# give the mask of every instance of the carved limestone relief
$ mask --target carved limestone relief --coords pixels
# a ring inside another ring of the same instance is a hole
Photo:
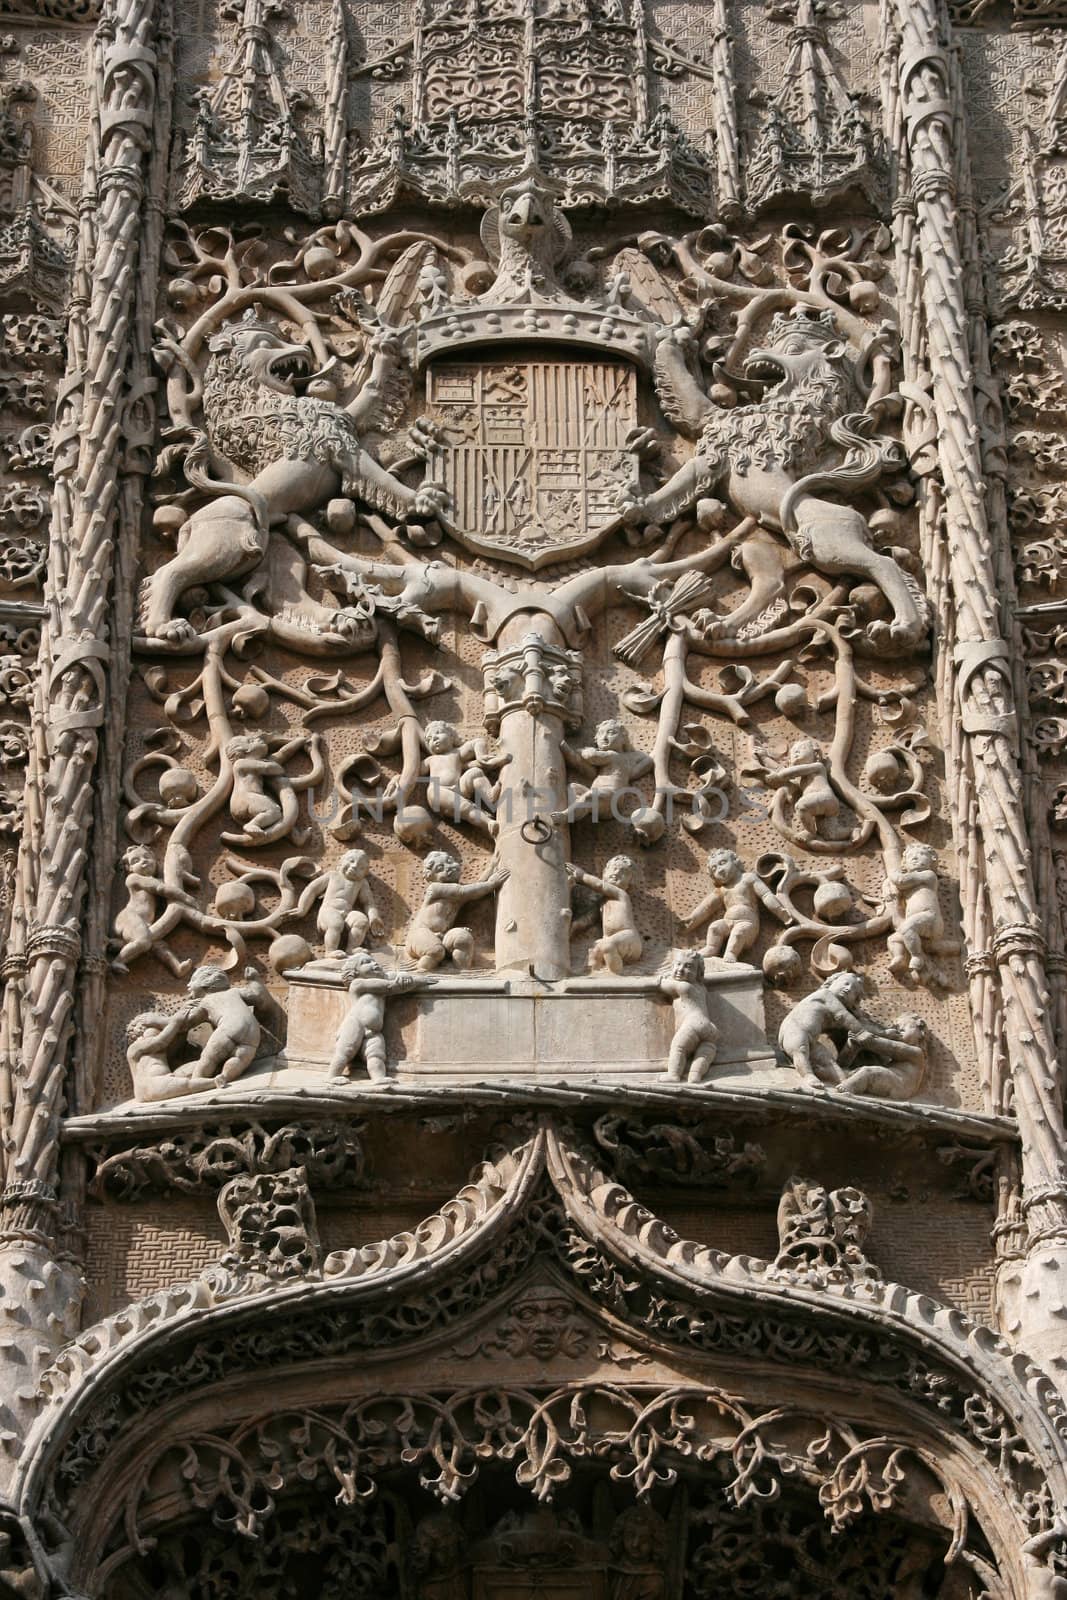
[[[1067,1240],[1067,689],[1063,515],[1067,502],[1067,55],[1048,0],[705,0],[106,0],[0,0],[0,419],[0,1378],[0,1590],[98,1600],[364,1594],[406,1600],[715,1600],[722,1595],[1033,1600],[1067,1585],[1064,1280]]]
[[[764,1020],[763,978],[783,987],[845,971],[880,950],[890,978],[937,996],[958,981],[942,960],[959,952],[941,897],[937,849],[912,835],[930,821],[930,739],[920,708],[927,609],[906,543],[911,490],[895,425],[893,337],[873,319],[887,240],[875,230],[816,234],[789,224],[772,248],[715,250],[705,233],[591,245],[577,234],[544,178],[534,171],[497,195],[471,247],[431,235],[360,235],[344,221],[278,248],[217,226],[176,228],[160,345],[170,426],[156,465],[154,547],[140,591],[135,700],[158,719],[126,762],[126,888],[113,925],[116,972],[157,957],[178,979],[206,958],[227,968],[251,958],[290,1019],[287,1042],[253,1075],[257,1085],[320,1060],[335,1080],[377,1081],[457,1056],[447,1038],[467,974],[491,996],[470,1066],[493,1069],[493,1014],[525,1018],[538,986],[550,1032],[509,1047],[516,1067],[559,1048],[578,1012],[566,997],[618,995],[635,1062],[674,1081],[709,1082],[734,1062],[776,1062]],[[674,913],[663,874],[687,834],[710,843],[711,896]],[[854,1077],[865,1094],[904,1098],[922,1083],[926,1035],[895,1041],[908,1070]],[[137,1042],[163,1093],[199,1093],[205,1074]],[[748,858],[736,845],[750,809],[768,845]],[[586,717],[600,671],[611,674],[610,716]],[[650,901],[678,918],[678,937],[647,922]],[[683,933],[708,929],[699,974]],[[736,990],[735,1022],[723,1033],[723,1002]],[[405,972],[439,975],[414,989]]]

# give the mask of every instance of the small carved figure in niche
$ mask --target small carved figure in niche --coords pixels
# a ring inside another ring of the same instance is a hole
[[[610,1537],[613,1576],[611,1600],[664,1600],[667,1588],[664,1568],[667,1554],[667,1530],[664,1521],[650,1506],[641,1504],[627,1507],[616,1519]]]
[[[437,814],[454,821],[465,821],[495,836],[497,824],[492,814],[499,796],[500,786],[489,777],[487,769],[504,765],[504,759],[493,755],[485,740],[462,741],[456,729],[446,721],[433,721],[423,731],[428,754],[423,763],[423,771],[427,778],[427,803]]]
[[[325,956],[336,958],[351,953],[363,945],[369,933],[375,939],[385,938],[385,928],[373,899],[368,881],[369,859],[366,852],[360,849],[353,849],[346,852],[327,874],[317,920],[317,930],[323,938]]]
[[[294,829],[299,807],[297,788],[284,766],[285,761],[297,751],[309,745],[308,735],[301,735],[285,742],[272,757],[267,738],[258,732],[233,736],[225,745],[225,754],[232,764],[233,784],[229,805],[231,817],[243,829],[240,834],[222,833],[223,839],[236,844],[266,844],[291,835],[298,844],[304,840]],[[318,779],[307,776],[300,781],[301,788]]]
[[[794,742],[790,749],[788,765],[765,772],[765,780],[769,788],[784,788],[793,803],[793,823],[796,834],[802,841],[819,838],[819,820],[839,816],[840,802],[831,785],[828,768],[821,749],[815,740],[804,738]]]
[[[728,962],[740,962],[759,935],[761,905],[765,906],[782,921],[788,923],[791,919],[787,908],[755,871],[746,870],[741,858],[733,850],[721,848],[710,851],[705,865],[714,887],[683,922],[686,932],[692,932],[703,923],[708,922],[704,954],[712,958],[720,957]]]
[[[267,993],[251,968],[245,976],[253,980],[238,988],[232,987],[226,973],[217,966],[205,965],[196,969],[188,980],[188,988],[192,1001],[182,1011],[187,1034],[202,1024],[209,1024],[211,1030],[198,1058],[191,1064],[190,1073],[194,1080],[214,1079],[223,1084],[239,1078],[256,1057],[262,1038],[262,1029],[254,1007],[262,1009]]]
[[[423,1517],[415,1530],[410,1546],[410,1564],[416,1579],[419,1600],[468,1600],[469,1588],[465,1537],[458,1520],[452,1512],[440,1511]]]
[[[427,315],[434,315],[447,305],[449,297],[448,279],[440,264],[440,258],[435,251],[429,250],[426,255],[417,279],[416,288],[420,303]]]
[[[800,1087],[806,1092],[817,1092],[841,1081],[837,1051],[830,1039],[822,1037],[835,1031],[864,1042],[872,1027],[871,1020],[858,1009],[864,993],[864,981],[860,973],[845,972],[834,974],[817,989],[797,1003],[784,1019],[780,1029],[778,1042],[800,1077]]]
[[[831,1085],[832,1092],[902,1101],[911,1098],[921,1085],[926,1070],[928,1033],[924,1020],[915,1013],[903,1013],[882,1029],[851,1036],[837,1058],[837,1068],[844,1073],[839,1082]],[[872,1054],[879,1059],[852,1065],[861,1051]]]
[[[158,942],[153,926],[156,919],[157,902],[162,897],[189,905],[194,903],[186,892],[169,888],[160,880],[155,853],[147,846],[133,845],[121,857],[126,873],[125,886],[128,900],[115,916],[114,932],[122,943],[112,964],[113,970],[121,974],[127,972],[129,963],[151,951],[176,976],[186,978],[191,968],[192,962],[179,960],[166,945]]]
[[[590,781],[587,787],[577,787],[572,793],[565,817],[572,821],[588,818],[594,820],[621,820],[618,810],[618,800],[631,788],[636,780],[652,770],[654,762],[650,756],[632,748],[627,730],[619,719],[607,719],[597,725],[594,746],[575,751],[565,742],[562,747],[568,765]]]
[[[452,926],[461,906],[484,898],[498,890],[510,874],[497,866],[486,878],[467,884],[460,884],[460,863],[456,857],[445,851],[433,851],[424,860],[426,888],[422,904],[409,926],[405,944],[406,953],[422,971],[432,971],[450,956],[456,969],[467,970],[472,966],[474,954],[474,936],[470,928]]]
[[[343,1079],[350,1077],[352,1068],[361,1058],[372,1081],[384,1081],[389,1077],[384,1030],[386,1000],[390,995],[432,985],[434,979],[401,972],[388,973],[366,950],[358,950],[342,965],[341,974],[349,986],[350,1006],[339,1031],[330,1065],[331,1077]]]
[[[674,961],[668,974],[660,979],[659,990],[673,1001],[675,1028],[671,1041],[665,1075],[670,1081],[700,1083],[706,1079],[715,1058],[719,1031],[709,1017],[704,976],[704,958],[700,951],[683,952]]]
[[[562,663],[557,663],[550,666],[547,675],[552,697],[557,703],[566,705],[573,691],[579,686],[580,680],[571,668]]]
[[[171,1016],[154,1012],[146,1012],[134,1017],[127,1026],[127,1059],[133,1082],[135,1100],[145,1104],[203,1091],[204,1084],[193,1080],[190,1066],[172,1066],[169,1057],[170,1047],[187,1036],[188,1027],[182,1011]]]
[[[936,850],[924,843],[913,843],[903,853],[901,870],[886,879],[886,900],[894,906],[895,926],[887,941],[890,971],[899,977],[910,976],[913,981],[926,981],[942,987],[948,987],[948,978],[931,958],[938,955],[955,955],[959,953],[959,942],[945,938],[945,927],[940,905]]]
[[[632,903],[629,892],[633,882],[634,864],[629,856],[620,855],[610,859],[604,869],[603,877],[599,878],[570,863],[566,864],[568,875],[576,882],[592,890],[601,897],[602,937],[593,944],[588,957],[589,971],[605,969],[620,976],[625,966],[638,962],[643,952],[643,938],[636,926]],[[581,931],[593,919],[582,917],[573,924],[573,931]]]
[[[602,1543],[585,1536],[579,1515],[574,1510],[559,1510],[552,1506],[541,1504],[526,1512],[507,1511],[494,1525],[488,1537],[473,1547],[472,1554],[475,1568],[482,1565],[517,1568],[529,1573],[565,1568],[572,1574],[573,1592],[580,1592],[583,1578],[592,1570],[602,1570],[606,1552]]]

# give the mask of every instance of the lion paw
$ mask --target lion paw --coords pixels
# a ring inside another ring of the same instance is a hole
[[[421,459],[428,457],[433,451],[442,447],[446,441],[442,426],[430,417],[420,416],[408,427],[408,439],[412,448]]]
[[[193,641],[198,637],[197,631],[186,618],[172,618],[171,619],[146,626],[147,637],[171,644],[182,644]]]
[[[921,641],[925,630],[924,624],[920,618],[913,621],[893,621],[877,620],[869,623],[865,631],[868,640],[873,650],[880,654],[891,654],[900,653],[913,647]]]
[[[624,526],[631,527],[639,527],[646,519],[644,502],[624,495],[617,501],[617,508]]]
[[[376,633],[376,626],[373,619],[365,614],[355,610],[341,609],[332,614],[329,624],[329,632],[348,642],[364,642],[369,646],[374,640]]]
[[[433,517],[448,512],[452,500],[446,490],[435,486],[427,486],[417,491],[414,498],[413,510],[418,517]]]

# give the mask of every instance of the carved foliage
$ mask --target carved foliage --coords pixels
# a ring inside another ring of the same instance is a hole
[[[784,1191],[778,1213],[780,1248],[769,1274],[784,1280],[820,1286],[881,1279],[880,1271],[864,1255],[863,1246],[872,1218],[871,1206],[864,1193],[853,1187],[829,1190],[800,1178],[791,1178]]]
[[[895,1505],[909,1471],[918,1465],[903,1441],[874,1437],[785,1408],[759,1414],[721,1390],[703,1386],[587,1388],[577,1385],[542,1392],[503,1385],[492,1389],[384,1394],[336,1408],[276,1414],[249,1422],[224,1441],[207,1436],[167,1445],[164,1454],[176,1453],[189,1502],[239,1534],[256,1538],[268,1523],[278,1498],[303,1482],[324,1479],[341,1504],[353,1505],[376,1495],[379,1476],[402,1465],[417,1472],[420,1485],[447,1505],[467,1493],[486,1463],[503,1459],[513,1466],[515,1481],[540,1501],[550,1501],[570,1481],[576,1461],[610,1454],[614,1480],[627,1483],[639,1500],[676,1481],[680,1460],[730,1464],[726,1493],[736,1504],[775,1495],[782,1478],[799,1474],[818,1487],[825,1513],[836,1529],[844,1529],[866,1510],[886,1511]],[[963,1500],[950,1491],[954,1551],[966,1533]],[[130,1515],[134,1527],[151,1511],[143,1501]]]
[[[706,1125],[691,1127],[674,1123],[645,1123],[614,1113],[604,1113],[593,1126],[597,1147],[605,1154],[620,1180],[628,1185],[640,1180],[705,1189],[727,1187],[735,1182],[751,1184],[761,1176],[767,1157],[759,1144],[747,1142],[739,1148],[731,1135],[714,1135]]]
[[[305,1277],[318,1270],[321,1254],[313,1205],[304,1168],[292,1168],[279,1173],[237,1176],[223,1186],[218,1198],[219,1213],[229,1237],[229,1246],[219,1262],[222,1272],[231,1271],[241,1280],[247,1276],[278,1282]]]
[[[363,1180],[365,1163],[360,1129],[351,1125],[286,1124],[268,1129],[258,1123],[229,1125],[222,1123],[175,1132],[157,1141],[113,1152],[107,1145],[90,1147],[89,1155],[96,1167],[90,1182],[90,1194],[130,1202],[149,1192],[199,1192],[216,1190],[242,1172],[252,1176],[277,1173],[296,1166],[302,1168],[313,1188],[354,1187]]]

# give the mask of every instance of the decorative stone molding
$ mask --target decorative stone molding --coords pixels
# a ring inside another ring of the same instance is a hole
[[[212,1192],[243,1171],[252,1176],[268,1175],[299,1165],[315,1188],[356,1187],[364,1180],[364,1151],[359,1128],[350,1125],[337,1128],[316,1124],[285,1124],[267,1129],[254,1121],[249,1125],[194,1127],[145,1144],[114,1151],[107,1145],[92,1147],[87,1153],[94,1167],[89,1186],[95,1196],[130,1202],[147,1192]]]
[[[584,1288],[625,1321],[634,1314],[657,1340],[684,1341],[717,1326],[712,1348],[729,1349],[730,1306],[740,1313],[736,1333],[752,1348],[754,1306],[759,1305],[770,1359],[836,1364],[851,1338],[877,1337],[896,1353],[881,1376],[870,1366],[865,1379],[902,1385],[913,1401],[932,1404],[931,1418],[952,1418],[982,1454],[991,1452],[998,1470],[1016,1474],[1018,1504],[1028,1500],[1035,1472],[1056,1471],[1057,1439],[1067,1424],[1051,1383],[987,1329],[971,1328],[959,1314],[872,1274],[844,1233],[830,1247],[846,1266],[799,1270],[793,1240],[812,1239],[818,1258],[828,1264],[827,1244],[800,1225],[800,1213],[790,1207],[785,1259],[770,1265],[683,1240],[548,1128],[481,1170],[470,1187],[412,1234],[379,1245],[333,1253],[296,1283],[282,1282],[264,1292],[261,1278],[208,1271],[203,1279],[150,1299],[72,1342],[42,1380],[49,1402],[30,1459],[58,1426],[65,1432],[83,1407],[83,1390],[98,1406],[103,1385],[126,1384],[127,1405],[137,1391],[130,1374],[144,1371],[148,1351],[187,1346],[236,1318],[247,1322],[264,1295],[289,1297],[288,1329],[295,1336],[297,1307],[327,1306],[341,1293],[350,1307],[384,1296],[393,1306],[404,1291],[431,1297],[434,1282],[454,1282],[514,1234],[521,1241],[542,1202],[537,1198],[548,1175],[563,1217],[547,1224],[554,1247]],[[792,1314],[827,1332],[822,1356],[817,1337],[773,1325]],[[996,1420],[1006,1404],[1029,1441],[1026,1451]],[[259,1180],[266,1203],[264,1227],[270,1236],[270,1177]],[[660,1286],[650,1307],[645,1288],[628,1304],[639,1284]],[[508,1281],[496,1270],[481,1288]],[[824,1227],[827,1203],[824,1199],[817,1227]],[[171,1357],[171,1383],[179,1377]]]
[[[1067,1583],[1067,1435],[1061,1377],[1067,1194],[1062,1068],[1067,1031],[1067,675],[1063,667],[1066,344],[1060,333],[1067,52],[975,1],[883,0],[877,16],[815,0],[661,8],[636,0],[243,1],[172,18],[164,0],[110,0],[90,41],[91,0],[6,0],[12,37],[0,40],[0,1244],[0,1585],[28,1595],[256,1592],[473,1600],[537,1573],[558,1600],[682,1600],[800,1583],[852,1600],[892,1592],[1032,1600]],[[1049,20],[1048,0],[1016,0],[1016,22]],[[750,1572],[727,1554],[747,1538],[762,1554]],[[456,1514],[417,1505],[418,1475]],[[110,1315],[81,1327],[83,1286]],[[818,1500],[850,1552],[831,1557]],[[86,149],[80,195],[63,151]]]

